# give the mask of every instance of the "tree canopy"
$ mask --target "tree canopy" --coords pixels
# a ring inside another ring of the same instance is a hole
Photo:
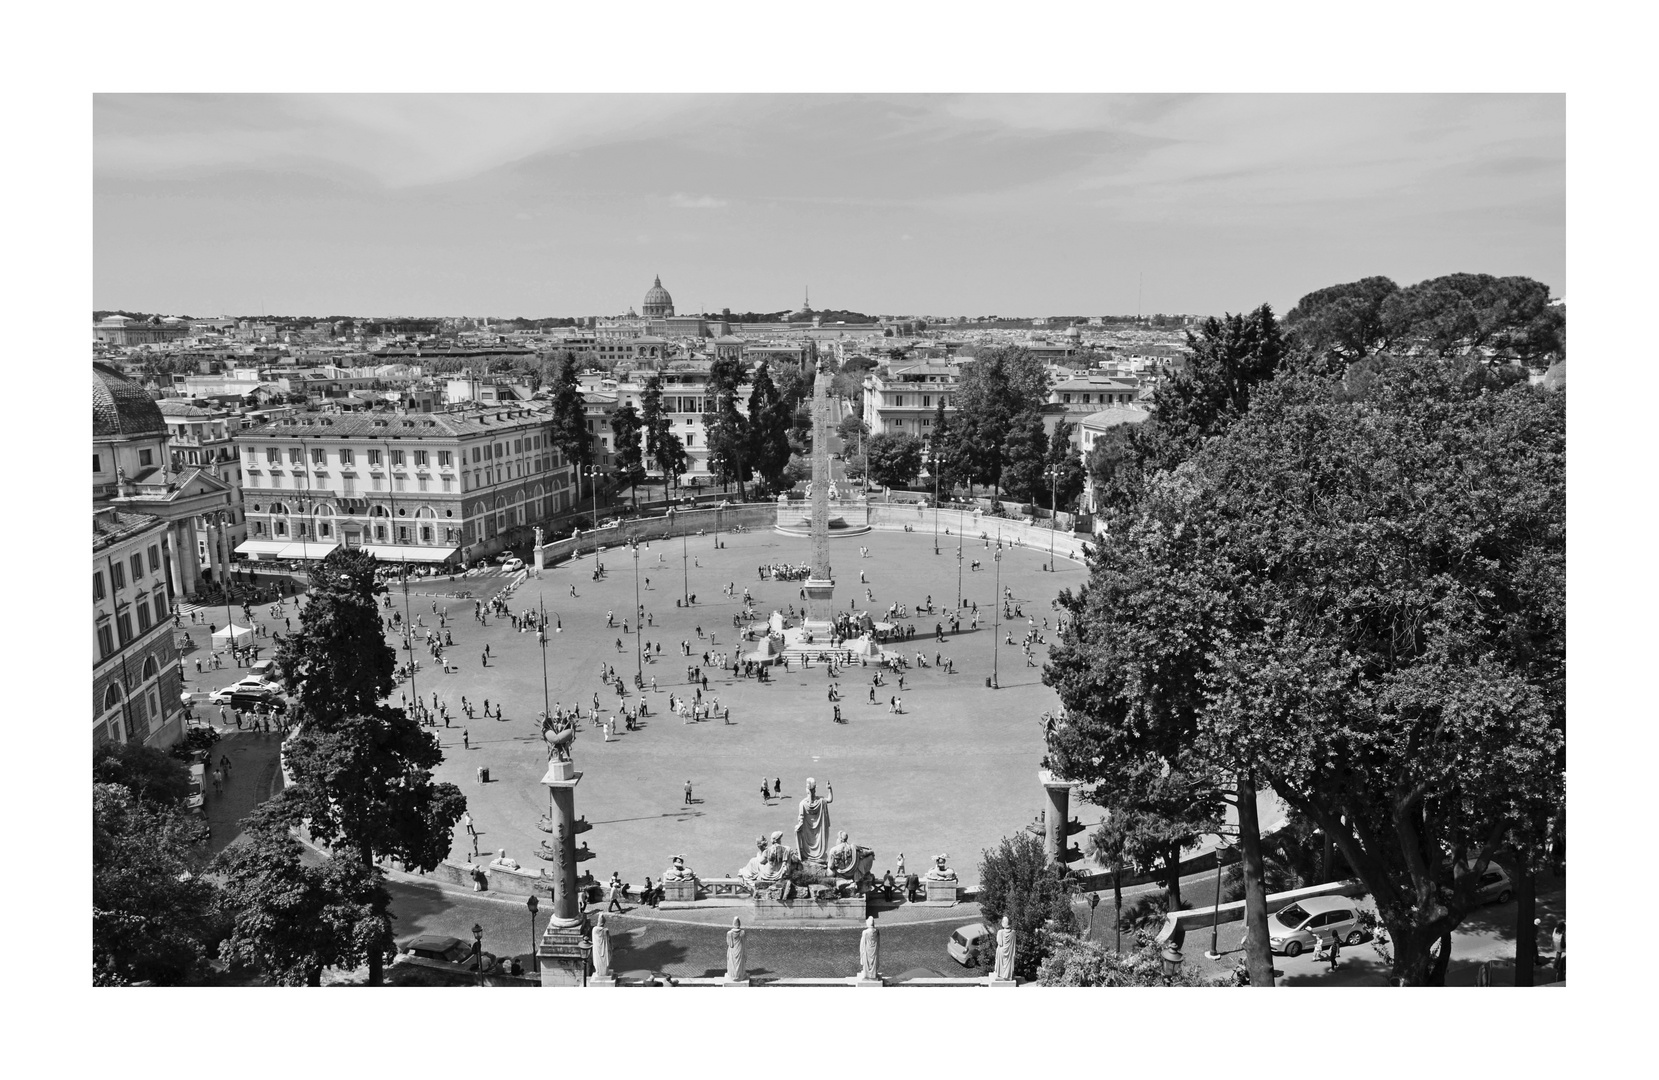
[[[904,432],[882,432],[868,438],[866,448],[869,476],[874,482],[888,487],[907,488],[913,483],[921,470],[923,449],[921,441],[914,436]]]
[[[1061,599],[1073,618],[1055,647],[1044,679],[1060,693],[1069,717],[1050,738],[1050,756],[1063,775],[1105,783],[1150,757],[1258,777],[1331,836],[1372,894],[1395,942],[1394,976],[1405,983],[1433,982],[1450,952],[1444,941],[1472,906],[1471,882],[1500,847],[1538,845],[1537,827],[1563,799],[1565,410],[1562,395],[1478,377],[1465,359],[1387,358],[1362,386],[1311,369],[1256,383],[1243,410],[1173,467],[1148,472],[1138,498],[1113,506],[1085,588]],[[1233,401],[1194,393],[1195,417],[1236,411]],[[1441,961],[1431,970],[1430,947],[1439,940]]]
[[[212,912],[215,888],[201,875],[207,861],[205,825],[178,805],[146,799],[120,783],[95,783],[93,789],[92,956],[95,982],[102,984],[154,983],[168,986],[186,981],[206,953],[214,934]]]
[[[1049,865],[1042,840],[1022,830],[1011,837],[1004,837],[995,848],[984,850],[979,871],[979,902],[984,923],[995,928],[1006,915],[1015,934],[1016,948],[1015,975],[1022,979],[1033,980],[1048,951],[1048,934],[1077,932],[1077,924],[1071,904],[1074,883],[1061,866]]]

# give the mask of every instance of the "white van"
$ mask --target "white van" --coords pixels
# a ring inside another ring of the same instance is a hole
[[[982,947],[983,941],[991,936],[991,930],[983,923],[974,923],[957,928],[950,936],[947,946],[947,951],[952,958],[964,966],[968,965],[969,958],[976,946]]]

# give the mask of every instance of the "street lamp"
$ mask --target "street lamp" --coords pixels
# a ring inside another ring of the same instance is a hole
[[[595,465],[584,466],[584,471],[589,480],[591,507],[590,527],[594,532],[595,555],[597,556],[599,542],[597,534],[598,523],[597,518],[597,481],[603,474],[602,469]]]
[[[539,958],[537,950],[536,931],[536,917],[539,906],[538,898],[533,894],[526,899],[526,905],[530,919],[530,932],[532,967],[533,972],[539,973]]]
[[[634,572],[636,597],[635,618],[636,656],[636,686],[642,686],[643,682],[641,645],[643,616],[639,590],[639,545],[637,537],[631,543]]]
[[[1002,591],[1000,585],[1000,564],[1002,553],[999,526],[998,546],[993,558],[996,576],[995,593],[993,604],[993,675],[991,681],[991,689],[999,688],[998,675],[998,661],[1000,641],[1000,613],[1002,602]]]
[[[689,607],[688,551],[687,532],[688,525],[682,512],[678,517],[682,539],[683,602],[685,607]],[[671,507],[667,512],[670,522],[670,530],[672,531],[677,511]]]
[[[538,628],[538,636],[541,653],[544,688],[544,709],[543,716],[544,722],[550,718],[550,701],[548,684],[547,661],[546,655],[548,643],[546,632],[546,611],[544,600],[541,604],[541,624]],[[562,622],[558,621],[557,611],[555,611],[556,626],[555,633],[562,632]]]
[[[483,983],[483,960],[482,943],[483,929],[480,924],[475,923],[471,930],[475,943],[474,952],[478,982]]]
[[[956,555],[958,566],[958,584],[956,610],[959,618],[962,607],[962,575],[963,553],[963,515],[959,512],[958,519],[958,549]]]
[[[1216,858],[1216,870],[1211,942],[1209,950],[1204,954],[1207,959],[1218,960],[1220,956],[1218,945],[1219,919],[1219,909],[1221,889],[1223,854],[1227,849],[1227,843],[1218,835],[1219,842],[1215,852]]]
[[[1059,465],[1054,464],[1047,467],[1045,474],[1051,482],[1051,545],[1050,558],[1047,568],[1051,573],[1055,570],[1055,530],[1057,518],[1057,482],[1061,472]]]
[[[939,473],[940,455],[937,447],[932,447],[932,456],[930,466],[934,481],[934,499],[933,504],[934,534],[933,543],[935,556],[939,555],[938,536],[939,502]]]

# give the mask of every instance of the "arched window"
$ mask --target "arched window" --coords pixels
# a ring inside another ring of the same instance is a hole
[[[146,681],[156,676],[158,669],[156,659],[152,656],[146,658],[142,671],[142,678]]]
[[[122,697],[119,687],[112,682],[107,689],[104,698],[103,708],[106,711],[119,707]]]
[[[269,513],[274,514],[287,514],[288,510],[285,504],[280,502],[272,503]]]

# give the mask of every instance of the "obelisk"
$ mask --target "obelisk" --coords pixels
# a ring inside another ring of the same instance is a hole
[[[826,365],[820,365],[816,373],[812,411],[813,419],[810,534],[812,542],[812,571],[804,586],[807,598],[807,614],[802,627],[812,635],[827,635],[833,627],[833,583],[828,553],[830,471],[829,466],[829,387],[831,380]]]

